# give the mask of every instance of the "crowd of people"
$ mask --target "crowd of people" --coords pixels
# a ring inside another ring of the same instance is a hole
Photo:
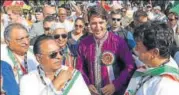
[[[100,1],[96,3],[80,3],[73,1],[68,1],[68,5],[62,4],[59,8],[53,5],[47,4],[36,8],[33,16],[28,17],[23,14],[21,6],[13,5],[6,7],[4,13],[1,10],[1,91],[1,95],[177,95],[179,92],[179,17],[177,13],[170,10],[166,14],[161,10],[161,6],[152,6],[152,4],[147,4],[142,7],[133,6],[129,3],[126,5],[116,1],[110,5],[104,1]]]

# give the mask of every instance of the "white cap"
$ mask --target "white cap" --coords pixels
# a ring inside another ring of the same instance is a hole
[[[152,9],[161,10],[161,7],[160,6],[156,6]]]

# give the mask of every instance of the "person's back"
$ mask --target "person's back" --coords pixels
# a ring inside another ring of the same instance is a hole
[[[137,43],[135,50],[136,50],[138,56],[140,61],[141,61],[146,65],[136,70],[131,79],[125,94],[132,95],[177,95],[179,92],[179,68],[178,66],[171,56],[171,47],[173,39],[173,32],[165,23],[158,21],[153,21],[155,22],[150,22],[142,25],[135,29],[134,33],[134,37]]]

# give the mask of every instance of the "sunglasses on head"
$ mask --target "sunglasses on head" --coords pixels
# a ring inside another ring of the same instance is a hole
[[[118,18],[112,18],[113,21],[120,21],[122,19]]]
[[[60,35],[63,39],[67,38],[67,34],[56,34],[55,36],[54,34],[54,39],[59,39],[60,37]]]
[[[64,53],[60,50],[59,51],[53,52],[50,54],[49,53],[49,58],[53,59],[57,57],[58,53],[59,53],[62,57]]]
[[[82,27],[84,26],[80,25],[75,25],[75,27],[83,28]]]

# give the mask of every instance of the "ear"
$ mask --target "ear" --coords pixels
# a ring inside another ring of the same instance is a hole
[[[5,43],[7,44],[8,47],[10,45],[10,41],[6,40],[5,39]]]
[[[160,55],[159,50],[160,49],[157,48],[153,49],[152,54],[155,58],[156,57]]]
[[[40,62],[41,56],[40,54],[35,54],[36,59],[40,64],[41,60]]]

